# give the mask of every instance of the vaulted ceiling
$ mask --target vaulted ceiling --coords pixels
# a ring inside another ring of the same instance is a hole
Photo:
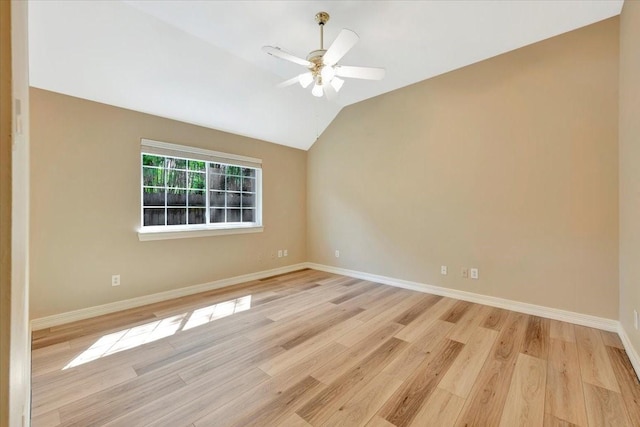
[[[620,14],[623,0],[415,1],[47,1],[30,1],[29,13],[30,82],[31,86],[307,150],[343,107],[497,55]],[[320,11],[326,11],[332,16],[325,28],[325,48],[333,41],[342,28],[352,29],[361,39],[339,64],[386,67],[386,76],[383,81],[347,80],[336,101],[314,97],[299,85],[278,89],[277,84],[304,71],[301,66],[266,55],[260,48],[265,45],[278,46],[303,58],[311,51],[319,48],[319,30],[313,16]]]

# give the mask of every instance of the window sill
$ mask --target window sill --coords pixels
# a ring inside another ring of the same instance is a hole
[[[147,230],[138,232],[138,237],[140,241],[162,240],[172,239],[191,238],[224,235],[255,233],[263,232],[263,226],[239,226],[241,227],[217,228],[181,228],[158,230]]]

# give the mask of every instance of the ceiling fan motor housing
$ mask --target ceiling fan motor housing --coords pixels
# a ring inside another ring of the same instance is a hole
[[[306,59],[316,65],[322,65],[322,59],[327,50],[325,49],[319,49],[317,50],[312,51],[307,55]]]

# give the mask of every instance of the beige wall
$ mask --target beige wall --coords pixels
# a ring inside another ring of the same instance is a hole
[[[31,293],[32,319],[79,309],[306,261],[306,152],[269,143],[36,89],[31,89],[32,144]],[[263,159],[263,233],[139,242],[136,231],[140,224],[140,138],[146,138],[254,157]],[[271,259],[271,252],[287,248],[289,257]],[[111,287],[111,274],[120,274],[122,286]]]
[[[308,153],[308,251],[309,261],[614,319],[618,317],[618,18],[610,19],[345,108]],[[480,280],[461,279],[460,271],[464,267],[480,268]],[[449,266],[449,276],[440,276],[440,264]],[[340,258],[333,257],[336,249],[340,250]]]
[[[640,311],[640,109],[640,41],[640,1],[625,1],[620,20],[620,98],[619,141],[620,151],[619,155],[620,179],[620,320],[636,351],[640,353],[640,333],[633,327],[633,309]]]
[[[12,119],[11,100],[11,34],[10,30],[11,14],[11,3],[7,1],[0,1],[0,162],[0,426],[4,427],[8,425],[9,417],[8,405],[9,401],[9,350],[11,293],[11,151],[11,123]]]
[[[255,140],[39,90],[32,88],[32,314],[35,318],[299,262],[309,261],[611,318],[618,318],[618,18],[614,18],[346,108],[308,153],[304,152]],[[259,234],[148,242],[138,242],[135,230],[139,224],[139,141],[142,137],[259,157],[265,161],[264,233]],[[479,267],[480,281],[460,278],[460,268]],[[289,248],[289,258],[271,259],[270,253],[280,248]],[[123,286],[110,287],[110,275],[121,274]],[[449,265],[449,276],[440,276],[439,265]]]

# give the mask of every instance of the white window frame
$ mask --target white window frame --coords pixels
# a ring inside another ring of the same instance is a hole
[[[202,237],[220,235],[255,233],[263,231],[262,216],[262,160],[255,158],[203,149],[147,139],[141,139],[140,152],[141,160],[143,154],[182,158],[207,162],[206,215],[208,220],[210,214],[209,195],[209,162],[252,168],[256,169],[256,193],[255,222],[249,223],[227,223],[180,225],[166,225],[144,226],[144,179],[142,162],[140,166],[140,226],[138,230],[138,237],[140,241],[173,239],[180,238]]]

